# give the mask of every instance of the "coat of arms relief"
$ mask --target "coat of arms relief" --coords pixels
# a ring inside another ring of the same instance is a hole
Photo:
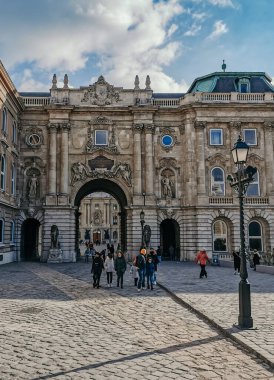
[[[111,104],[116,103],[120,100],[119,97],[119,90],[112,85],[105,81],[104,77],[100,76],[97,81],[86,90],[85,90],[83,99],[80,101],[83,103],[88,103],[94,105],[102,106]]]

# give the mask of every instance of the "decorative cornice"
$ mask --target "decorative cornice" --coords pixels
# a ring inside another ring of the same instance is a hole
[[[144,130],[145,134],[154,134],[155,132],[155,128],[154,124],[144,124]]]
[[[205,128],[207,123],[206,121],[196,120],[194,122],[194,128],[197,129],[203,129]]]
[[[220,153],[217,153],[213,155],[206,158],[206,161],[208,161],[210,165],[216,165],[221,164],[225,167],[228,162],[225,156]]]
[[[274,121],[265,121],[264,124],[263,123],[265,129],[270,129],[271,131],[274,127]]]
[[[141,133],[143,131],[144,127],[145,126],[141,123],[136,123],[138,124],[133,124],[132,127],[133,133]]]
[[[240,130],[242,123],[241,121],[232,121],[228,124],[230,124],[230,127],[235,129]]]

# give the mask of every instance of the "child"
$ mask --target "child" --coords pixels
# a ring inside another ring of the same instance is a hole
[[[138,267],[136,265],[136,257],[135,260],[134,260],[130,270],[130,273],[134,279],[134,286],[137,286],[138,282]]]
[[[146,270],[147,284],[147,288],[153,290],[154,277],[155,267],[151,256],[149,256],[146,263]]]

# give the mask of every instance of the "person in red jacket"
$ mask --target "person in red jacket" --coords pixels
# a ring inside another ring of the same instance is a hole
[[[204,277],[205,276],[207,278],[206,266],[207,262],[211,262],[210,261],[207,254],[205,249],[203,247],[197,254],[196,259],[195,257],[195,262],[198,264],[200,264],[201,270],[200,275],[200,279]]]

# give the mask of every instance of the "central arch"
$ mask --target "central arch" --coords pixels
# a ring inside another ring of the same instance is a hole
[[[116,199],[120,206],[120,226],[121,232],[120,237],[121,249],[125,252],[127,245],[127,233],[126,229],[127,223],[127,217],[126,208],[128,204],[128,201],[124,191],[118,184],[112,181],[105,179],[94,179],[84,184],[79,190],[76,195],[75,200],[75,205],[77,208],[75,215],[76,219],[76,223],[75,224],[76,228],[75,235],[76,239],[75,244],[76,252],[79,252],[78,244],[79,238],[79,210],[80,204],[82,199],[91,193],[98,192],[105,192],[110,194]]]

